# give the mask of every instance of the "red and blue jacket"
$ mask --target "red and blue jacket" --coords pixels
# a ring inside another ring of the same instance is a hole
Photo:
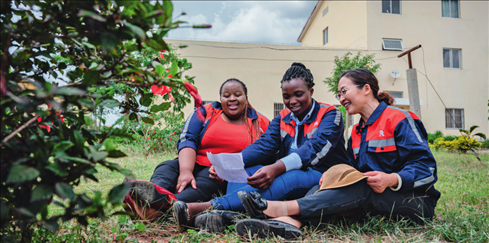
[[[222,107],[220,103],[216,101],[211,104],[204,105],[204,106],[195,110],[190,114],[185,123],[182,129],[177,146],[178,151],[186,147],[192,148],[197,151],[208,127],[221,115],[222,111]],[[266,117],[256,112],[254,109],[248,108],[247,113],[248,119],[251,120],[259,119],[260,129],[260,134],[263,134],[267,129],[269,121]],[[259,137],[253,137],[253,141],[257,140]],[[222,136],[228,136],[228,134],[222,134]],[[202,115],[199,118],[199,112]],[[251,131],[254,131],[253,127]]]
[[[352,166],[362,172],[373,171],[381,171],[387,173],[398,173],[402,180],[402,184],[401,191],[421,191],[427,194],[435,206],[437,201],[441,194],[434,188],[434,184],[437,180],[437,169],[436,162],[429,148],[427,141],[427,133],[420,119],[414,113],[396,107],[388,106],[382,101],[371,115],[365,124],[362,120],[354,126],[349,142],[348,153]]]
[[[296,123],[291,117],[292,112],[284,108],[272,121],[269,125],[267,131],[256,141],[242,151],[243,160],[246,168],[256,165],[261,165],[270,164],[285,157],[292,153],[296,153],[302,162],[302,169],[306,169],[310,167],[322,173],[332,166],[341,163],[348,163],[343,135],[343,125],[341,112],[334,106],[314,101],[314,107],[310,116],[304,124],[298,127],[297,148],[295,151],[291,151],[291,146],[294,141]]]

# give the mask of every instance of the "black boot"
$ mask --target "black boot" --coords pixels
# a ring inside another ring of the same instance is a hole
[[[263,212],[263,210],[267,209],[267,202],[266,200],[261,198],[261,196],[258,192],[254,191],[250,192],[243,191],[239,191],[238,196],[244,207],[246,211],[249,215],[251,218],[255,218],[264,219],[268,218]]]

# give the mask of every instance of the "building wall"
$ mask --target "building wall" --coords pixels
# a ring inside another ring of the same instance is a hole
[[[440,130],[448,134],[459,134],[458,129],[445,129],[445,108],[435,91],[437,91],[448,108],[464,108],[466,129],[473,125],[479,125],[480,132],[489,133],[489,128],[487,120],[488,80],[488,55],[488,1],[460,1],[460,19],[442,17],[441,1],[401,1],[401,15],[382,13],[381,1],[367,1],[368,50],[374,52],[382,47],[382,38],[389,38],[402,39],[405,51],[421,43],[422,47],[412,53],[412,66],[418,70],[419,95],[423,102],[421,108],[422,118],[429,130]],[[396,84],[392,85],[387,82],[380,83],[384,89],[393,89],[406,90],[404,94],[407,99],[406,69],[409,65],[403,60],[393,59],[382,63],[382,69],[378,75],[379,80],[392,80],[389,74],[391,70],[396,69],[401,71],[402,76],[396,80]],[[443,48],[454,48],[462,50],[462,69],[448,69],[443,67]],[[383,51],[377,55],[377,58],[398,55],[401,51]],[[427,73],[434,87],[431,86],[426,77],[420,73]],[[403,58],[407,61],[407,55]]]
[[[363,1],[321,1],[318,6],[319,10],[312,20],[311,24],[308,29],[301,42],[303,46],[323,46],[327,48],[344,49],[366,49],[367,45],[366,10],[367,3]],[[329,40],[327,44],[323,45],[323,30],[328,27],[329,36]],[[328,13],[323,16],[323,12],[325,8],[328,8]]]

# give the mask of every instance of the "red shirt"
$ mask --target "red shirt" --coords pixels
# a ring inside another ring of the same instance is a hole
[[[250,144],[249,135],[247,130],[244,124],[237,125],[235,124],[231,124],[223,120],[220,115],[208,128],[201,142],[200,146],[197,151],[196,162],[197,163],[204,166],[211,166],[211,164],[207,157],[207,152],[210,152],[214,154],[225,153],[239,153]]]

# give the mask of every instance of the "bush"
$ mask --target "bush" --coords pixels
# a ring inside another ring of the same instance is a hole
[[[428,133],[428,143],[433,144],[437,138],[443,137],[443,133],[441,131],[437,130],[437,131],[434,132],[436,133]]]
[[[439,138],[435,141],[434,145],[435,149],[444,148],[448,150],[453,152],[456,151],[463,153],[464,153],[468,150],[470,150],[470,146],[471,147],[475,149],[481,146],[482,143],[478,141],[474,138],[466,138],[468,137],[462,135],[452,140],[444,140],[444,138]],[[451,137],[448,138],[451,139]]]
[[[147,117],[137,117],[139,113],[151,114],[170,109],[170,102],[155,104],[156,95],[150,92],[150,87],[163,85],[183,95],[185,89],[192,90],[192,96],[197,97],[195,89],[185,80],[176,60],[166,65],[154,59],[149,66],[144,66],[132,53],[147,48],[170,51],[163,38],[171,30],[183,22],[172,22],[172,3],[168,1],[157,2],[139,1],[115,1],[93,0],[79,1],[67,0],[63,1],[45,0],[41,1],[0,1],[1,43],[0,53],[3,58],[0,67],[1,150],[0,241],[13,241],[30,242],[34,231],[39,227],[57,230],[60,222],[75,219],[81,225],[87,225],[89,217],[106,218],[110,207],[119,205],[127,192],[127,185],[117,185],[104,197],[100,191],[93,192],[93,197],[73,189],[84,179],[97,181],[97,167],[102,166],[132,178],[131,172],[106,159],[126,156],[112,140],[117,137],[134,139],[132,134],[119,127],[125,120],[142,121],[152,125],[155,121]],[[102,129],[86,126],[85,117],[101,107],[109,108],[118,107],[128,116],[118,120],[114,126]],[[62,209],[61,215],[51,215],[49,204],[54,203]],[[96,92],[111,87],[110,92]],[[118,101],[117,97],[123,97],[122,102]],[[130,89],[121,89],[124,85]],[[209,26],[194,26],[200,28]]]
[[[446,135],[448,136],[443,136],[443,140],[446,141],[452,141],[457,139],[459,137],[451,135]]]
[[[489,149],[489,139],[484,140],[481,144],[481,148],[484,149]]]

